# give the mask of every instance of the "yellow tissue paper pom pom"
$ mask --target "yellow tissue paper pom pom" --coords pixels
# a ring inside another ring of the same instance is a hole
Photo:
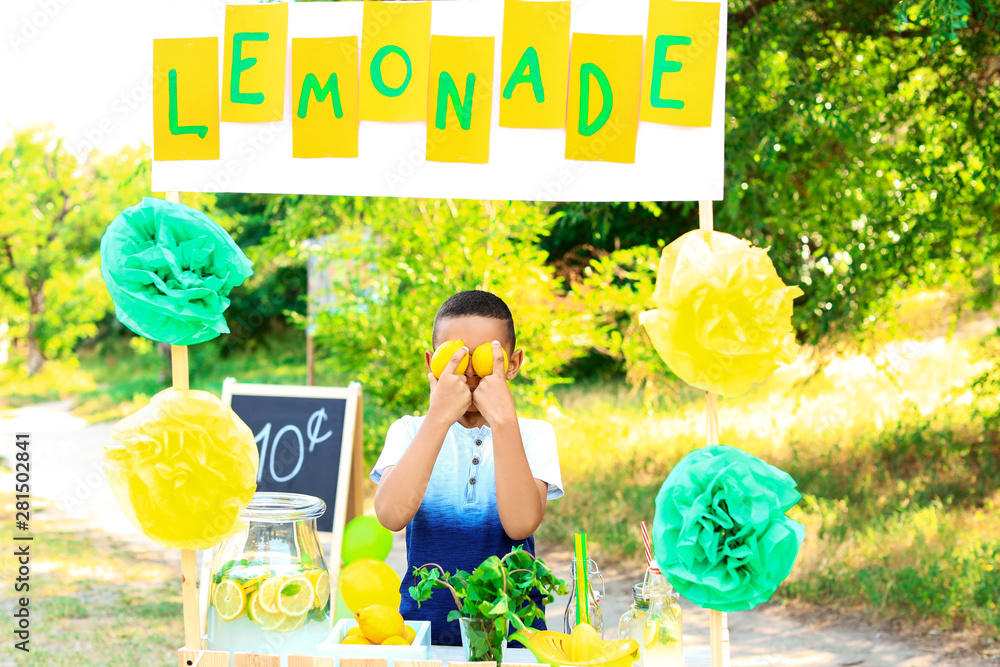
[[[149,404],[112,427],[111,436],[121,444],[105,448],[105,474],[121,508],[133,523],[158,544],[166,548],[207,549],[245,528],[238,515],[250,502],[256,489],[258,454],[252,431],[230,408],[212,394],[202,391],[168,389],[155,395]]]
[[[649,335],[654,347],[675,374],[690,385],[725,396],[734,396],[746,392],[753,383],[762,381],[780,365],[794,362],[798,349],[791,323],[792,300],[804,293],[796,286],[787,287],[778,276],[765,250],[753,247],[746,241],[721,232],[696,230],[684,234],[666,247],[662,255],[652,300],[658,309],[640,313],[639,321]]]

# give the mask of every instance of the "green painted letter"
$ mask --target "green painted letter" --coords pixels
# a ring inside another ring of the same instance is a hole
[[[231,102],[235,103],[259,105],[264,102],[264,94],[260,92],[252,93],[241,93],[239,83],[241,74],[257,63],[257,58],[242,58],[241,54],[242,42],[247,41],[267,41],[270,33],[262,32],[242,32],[234,34],[233,41],[233,48],[231,68],[230,93]]]
[[[370,69],[371,79],[376,90],[381,94],[387,97],[396,97],[402,94],[405,90],[412,76],[412,66],[411,61],[406,51],[399,47],[394,45],[386,45],[379,49],[373,58]],[[398,87],[392,88],[386,85],[383,79],[381,69],[382,62],[386,56],[391,53],[395,53],[402,57],[406,66],[406,75],[403,82]]]
[[[522,83],[530,82],[537,103],[543,103],[545,99],[543,85],[541,80],[538,56],[534,47],[528,47],[525,51],[505,87],[503,93],[505,99],[511,99],[516,86]]]
[[[467,78],[464,101],[460,101],[459,94],[457,87],[451,75],[447,72],[442,71],[439,78],[439,86],[435,125],[440,131],[446,128],[447,102],[450,97],[462,130],[469,130],[471,125],[473,94],[475,83],[475,73],[470,73]]]
[[[204,139],[208,130],[207,126],[179,126],[178,115],[177,92],[177,70],[171,69],[168,74],[168,113],[169,127],[171,134],[175,135],[196,134],[202,139]]]
[[[310,96],[314,94],[318,102],[322,103],[328,95],[332,97],[332,105],[336,118],[343,118],[343,111],[339,91],[337,73],[331,73],[325,85],[321,88],[317,78],[314,73],[308,73],[303,82],[297,112],[298,118],[306,118]]]
[[[580,92],[578,129],[581,136],[591,136],[601,129],[609,119],[613,104],[613,97],[610,84],[605,73],[595,63],[584,63],[580,69],[581,80],[580,85]],[[593,123],[589,123],[590,76],[593,75],[601,89],[602,97],[602,109]]]
[[[687,37],[668,35],[658,35],[655,40],[650,103],[653,108],[664,109],[681,109],[685,106],[683,101],[670,99],[662,99],[661,94],[662,75],[666,73],[674,73],[680,71],[682,66],[682,62],[666,59],[668,47],[676,45],[691,45],[691,39]]]

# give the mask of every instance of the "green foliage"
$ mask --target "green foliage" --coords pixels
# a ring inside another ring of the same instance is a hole
[[[558,369],[583,353],[594,343],[592,318],[575,296],[564,294],[563,282],[546,263],[547,255],[536,245],[554,222],[541,208],[530,204],[459,201],[426,201],[374,199],[351,203],[320,246],[310,250],[295,246],[304,256],[308,251],[319,257],[331,275],[329,292],[321,296],[325,305],[315,319],[317,347],[321,358],[317,366],[360,381],[381,408],[397,416],[421,409],[427,402],[427,372],[423,353],[432,349],[431,332],[435,312],[446,299],[458,291],[479,288],[499,294],[510,306],[516,326],[518,347],[525,350],[525,363],[512,388],[528,405],[543,405],[547,390],[563,381]],[[302,239],[305,234],[294,231],[297,223],[285,222],[280,234]]]
[[[501,659],[499,647],[507,635],[508,623],[520,631],[528,628],[536,619],[544,617],[544,611],[529,597],[534,591],[542,595],[542,605],[552,604],[555,595],[565,595],[567,591],[565,582],[555,577],[547,565],[518,546],[502,558],[490,556],[470,574],[462,570],[447,574],[439,565],[432,563],[414,568],[415,586],[409,587],[409,594],[418,604],[428,600],[436,589],[448,588],[458,608],[448,613],[449,622],[460,618],[481,619],[484,623],[480,629],[472,628],[468,629],[471,661],[495,661],[499,666]]]
[[[671,390],[677,386],[676,379],[655,351],[645,331],[638,322],[638,315],[652,307],[650,299],[654,290],[657,270],[662,247],[634,246],[593,259],[581,272],[580,278],[572,284],[572,292],[578,296],[586,311],[592,314],[596,325],[595,350],[622,363],[628,384],[636,390],[641,390],[646,404],[652,406],[661,398],[671,397]]]
[[[1000,456],[1000,369],[996,361],[1000,356],[1000,327],[982,342],[982,350],[985,358],[990,359],[990,367],[972,381],[972,391],[974,396],[973,407],[975,415],[984,423],[984,438],[989,440]]]
[[[803,341],[818,342],[830,334],[864,337],[879,320],[890,320],[904,287],[948,285],[965,292],[963,301],[982,306],[981,294],[995,295],[1000,281],[1000,204],[997,168],[1000,162],[1000,73],[995,64],[1000,53],[1000,7],[995,0],[879,0],[846,4],[830,0],[734,0],[729,3],[726,108],[725,200],[715,206],[715,227],[771,249],[770,255],[785,283],[800,285],[807,294],[796,302],[795,323]],[[697,215],[692,205],[559,204],[564,214],[545,243],[568,276],[578,273],[580,265],[621,248],[642,245],[653,247],[697,226]]]
[[[104,228],[123,207],[137,201],[146,191],[141,182],[129,178],[149,157],[147,148],[140,150],[126,149],[114,156],[95,155],[82,163],[64,149],[62,141],[45,128],[32,128],[16,133],[0,151],[0,308],[10,322],[12,338],[27,338],[29,374],[40,372],[44,358],[62,357],[72,351],[79,339],[96,334],[96,324],[111,308],[111,301],[101,279],[97,252]]]
[[[223,354],[243,353],[263,347],[267,349],[269,340],[286,332],[293,326],[290,318],[304,315],[306,311],[307,280],[306,261],[294,248],[307,236],[296,239],[283,235],[285,220],[292,219],[328,222],[315,211],[329,198],[240,194],[221,194],[216,197],[213,209],[222,218],[230,221],[233,238],[253,263],[254,275],[230,295],[231,303],[225,315],[232,334],[224,337]],[[303,207],[303,201],[310,201],[311,207]],[[301,225],[296,225],[297,231],[302,232]]]

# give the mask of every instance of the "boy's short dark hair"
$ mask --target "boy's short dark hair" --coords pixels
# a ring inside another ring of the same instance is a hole
[[[439,322],[450,318],[466,316],[478,316],[502,320],[506,325],[509,342],[512,352],[516,347],[516,341],[514,323],[510,309],[501,298],[491,293],[480,290],[471,290],[457,293],[448,299],[437,312],[432,333],[433,338],[436,342]]]

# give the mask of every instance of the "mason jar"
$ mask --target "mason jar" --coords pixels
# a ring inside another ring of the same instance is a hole
[[[316,531],[316,519],[323,515],[327,506],[321,499],[307,495],[284,493],[257,493],[240,518],[247,524],[246,529],[223,542],[213,563],[207,627],[209,649],[233,652],[251,652],[280,655],[284,664],[289,654],[314,654],[316,646],[330,633],[330,578]]]

